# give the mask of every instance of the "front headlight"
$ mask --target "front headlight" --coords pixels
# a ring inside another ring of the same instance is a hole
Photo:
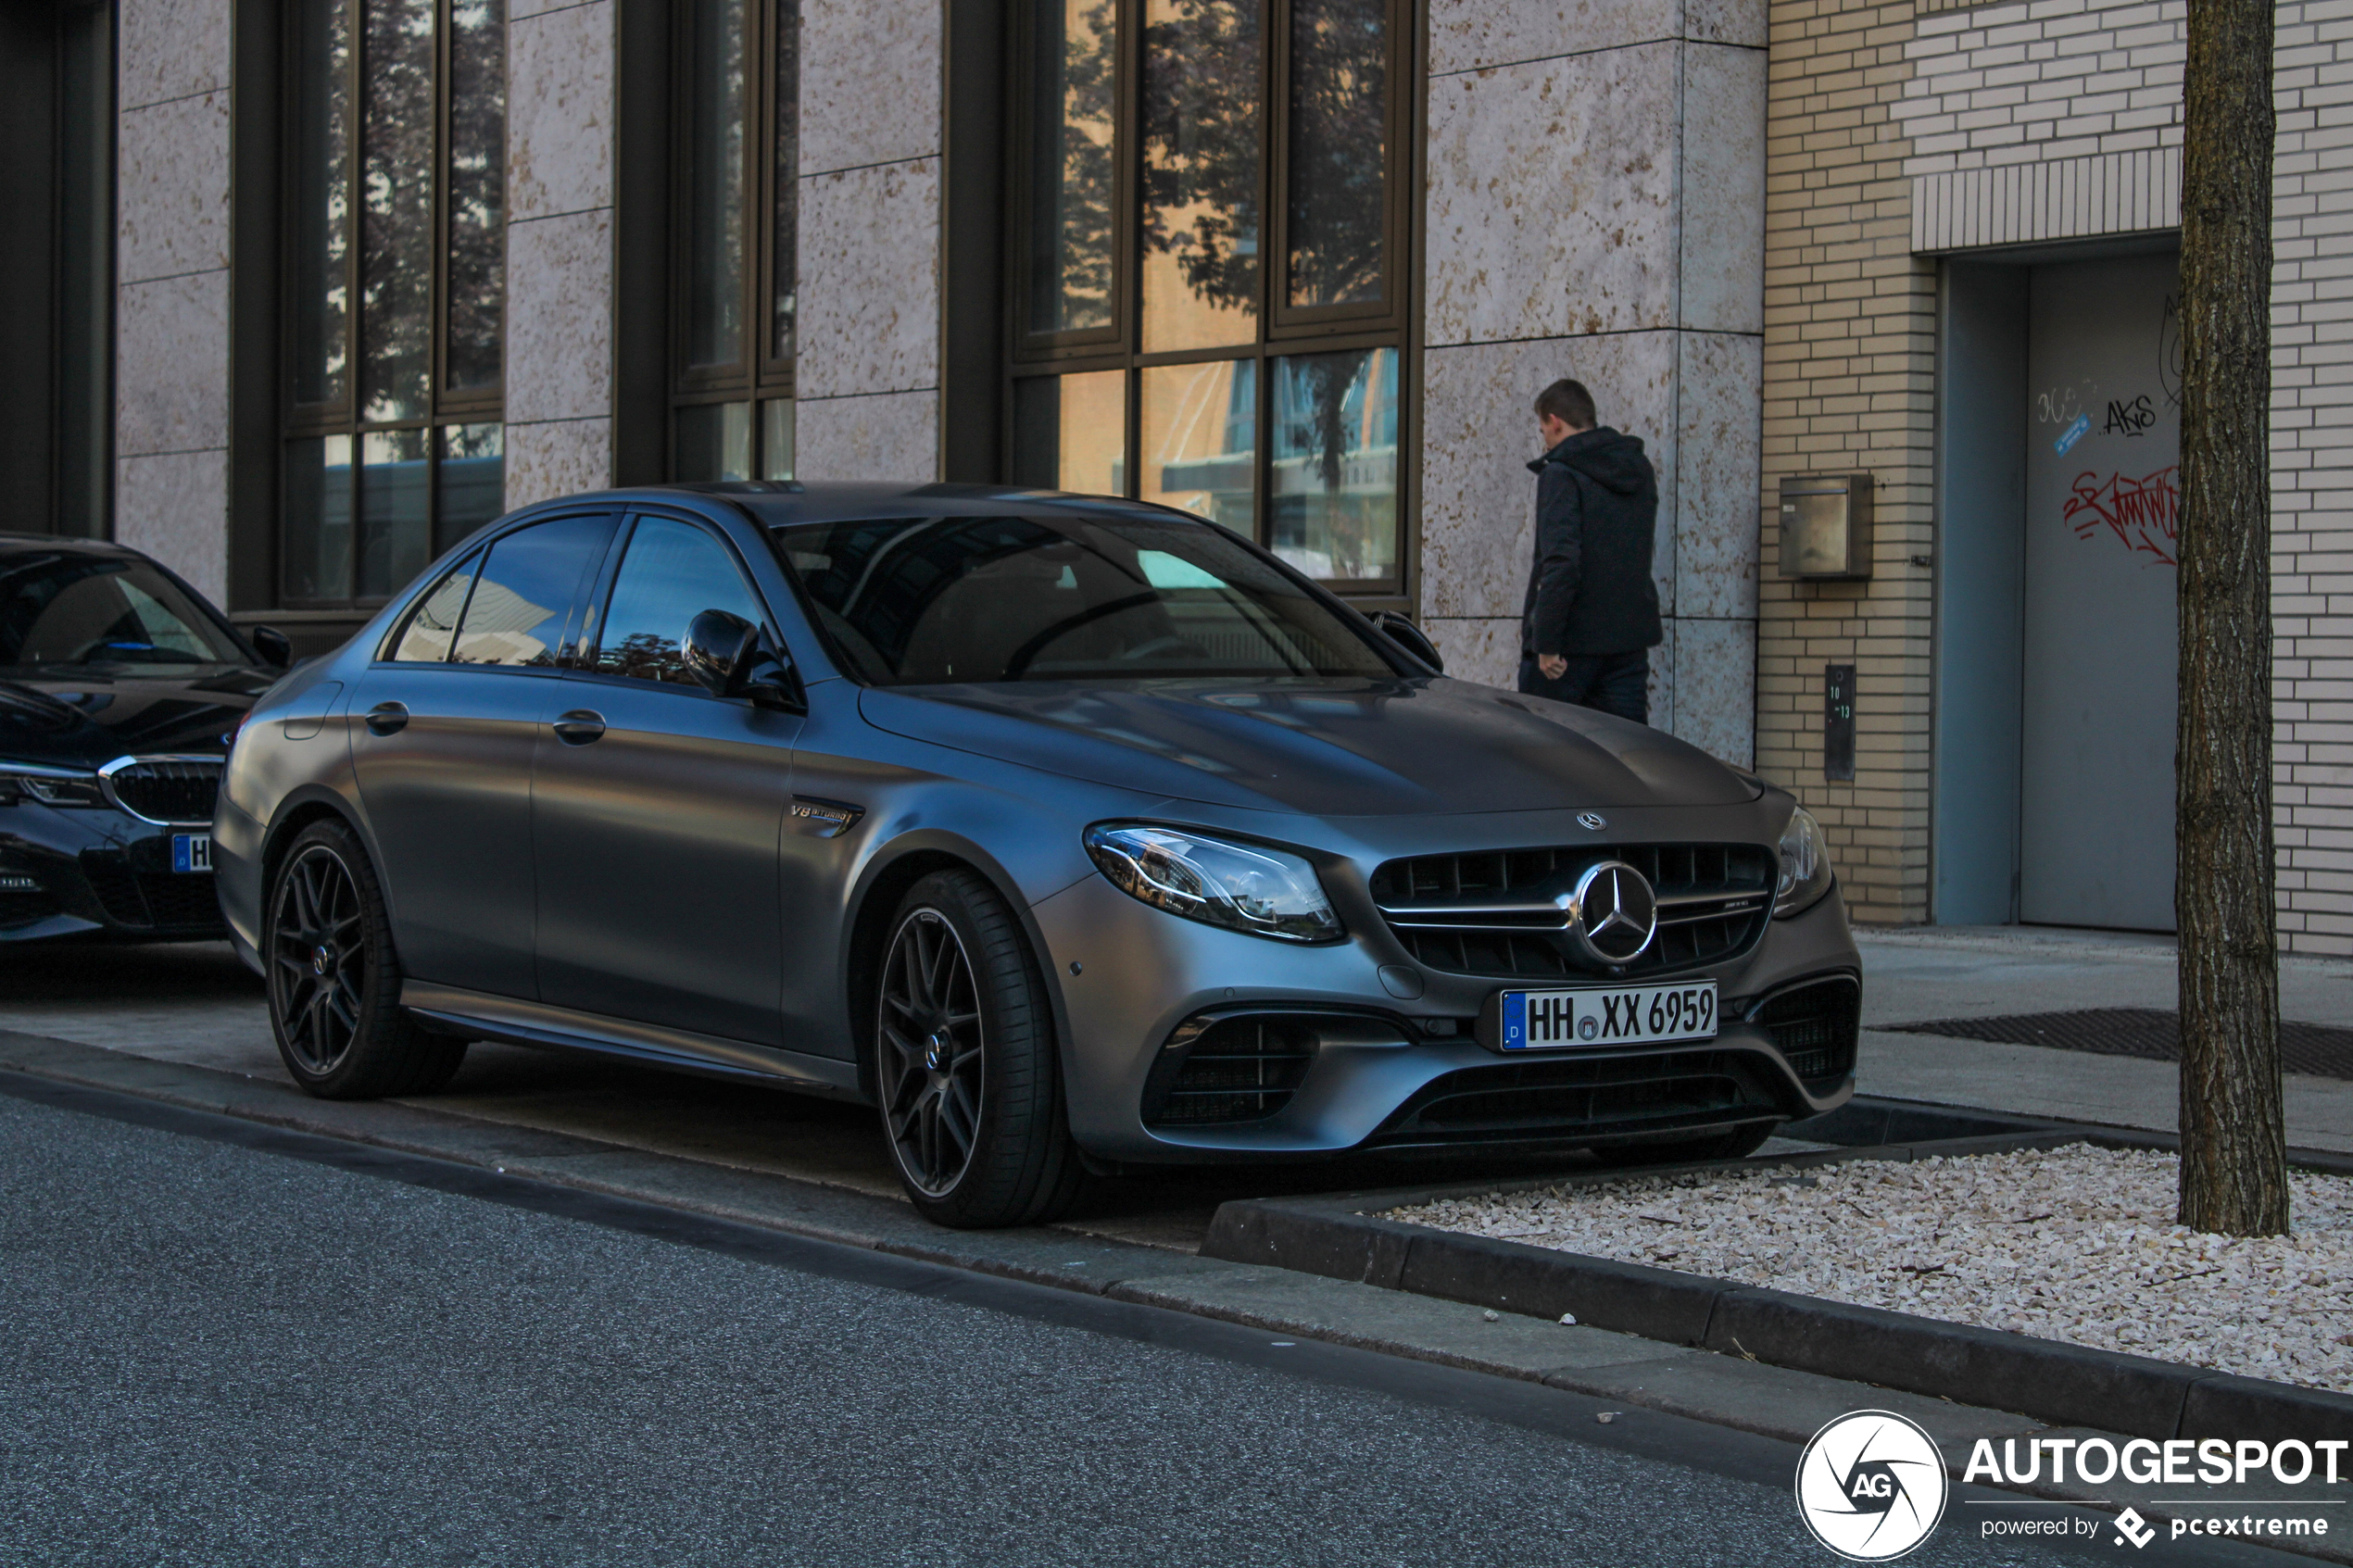
[[[1344,934],[1312,866],[1301,858],[1277,849],[1227,842],[1196,834],[1146,824],[1114,823],[1090,826],[1084,838],[1090,856],[1110,881],[1132,897],[1173,914],[1255,935],[1291,942],[1311,943],[1336,941]]]
[[[95,772],[0,760],[0,806],[15,805],[23,799],[60,807],[104,807],[109,805]]]
[[[1780,842],[1780,869],[1774,909],[1777,919],[1795,915],[1809,907],[1828,892],[1833,881],[1821,829],[1810,813],[1801,808],[1794,810]]]

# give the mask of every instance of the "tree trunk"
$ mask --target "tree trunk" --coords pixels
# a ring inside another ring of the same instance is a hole
[[[2271,797],[2268,438],[2273,35],[2272,0],[2188,0],[2182,257],[2183,397],[2181,458],[2177,811],[2181,1093],[2180,1223],[2201,1230],[2237,1235],[2282,1235],[2289,1223],[2280,1064]]]

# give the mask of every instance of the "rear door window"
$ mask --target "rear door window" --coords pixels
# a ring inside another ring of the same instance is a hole
[[[527,526],[500,537],[489,548],[455,638],[454,658],[458,663],[553,669],[561,655],[564,630],[584,580],[601,561],[612,523],[609,514],[560,518]]]
[[[388,659],[399,662],[444,662],[450,657],[459,621],[482,558],[477,553],[451,571],[421,599],[392,641]]]
[[[705,610],[721,609],[758,625],[764,618],[759,602],[724,545],[702,528],[670,517],[649,516],[637,520],[615,578],[591,668],[598,673],[683,685],[699,685],[685,663],[682,648],[688,624]]]

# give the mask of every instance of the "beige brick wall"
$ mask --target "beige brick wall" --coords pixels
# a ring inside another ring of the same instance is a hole
[[[1770,12],[1763,424],[1764,530],[1758,658],[1757,770],[1794,793],[1823,821],[1852,914],[1864,922],[1919,922],[1927,917],[1930,767],[1934,263],[1911,256],[1907,144],[1891,116],[1911,70],[1905,52],[1914,34],[1914,0],[1863,6],[1833,0],[1775,0]],[[1877,479],[1874,576],[1861,583],[1794,583],[1778,576],[1777,485],[1785,474],[1868,471]],[[1825,781],[1822,752],[1823,666],[1849,662],[1857,666],[1856,774],[1852,784]]]

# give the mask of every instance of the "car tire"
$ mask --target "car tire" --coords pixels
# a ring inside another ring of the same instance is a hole
[[[962,1229],[1043,1223],[1068,1210],[1082,1192],[1087,1175],[1069,1130],[1052,1012],[1043,983],[1013,909],[985,879],[966,869],[926,874],[905,894],[887,929],[874,1001],[875,1081],[886,1143],[901,1181],[918,1211],[937,1223]]]
[[[468,1043],[426,1033],[398,1004],[402,975],[379,880],[355,833],[331,818],[304,827],[279,859],[271,878],[262,941],[271,1025],[282,1059],[299,1088],[323,1099],[361,1099],[432,1093],[446,1085],[462,1063]]]
[[[1604,1164],[1614,1166],[1642,1166],[1743,1159],[1752,1154],[1772,1135],[1778,1123],[1762,1122],[1745,1124],[1725,1132],[1696,1138],[1662,1140],[1606,1148],[1594,1151]]]

